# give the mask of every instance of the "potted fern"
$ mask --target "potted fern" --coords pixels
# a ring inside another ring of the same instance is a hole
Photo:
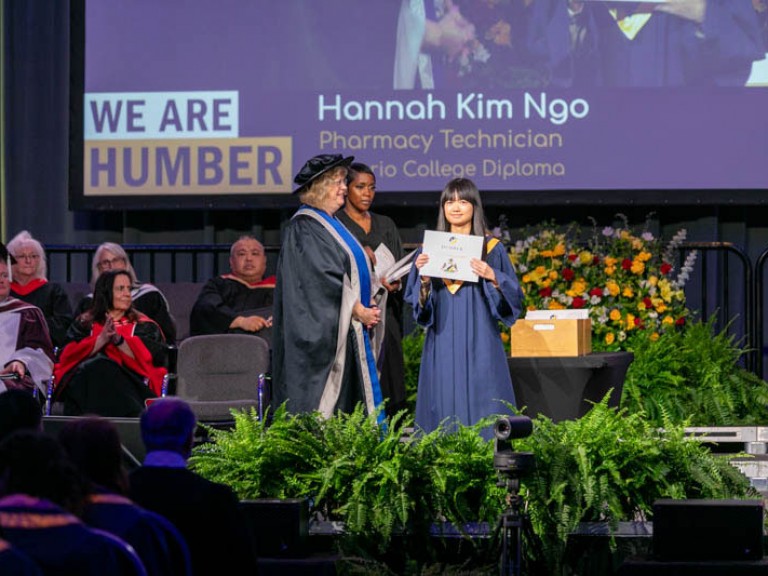
[[[315,521],[334,522],[342,528],[336,542],[346,562],[381,573],[387,570],[402,574],[417,574],[428,567],[446,573],[446,556],[452,551],[451,562],[492,574],[499,553],[497,523],[505,507],[506,488],[499,486],[493,462],[493,443],[482,440],[478,427],[459,427],[455,433],[408,434],[413,422],[405,413],[393,418],[384,430],[360,407],[350,414],[338,414],[326,420],[315,414],[291,415],[279,407],[267,428],[254,413],[235,413],[236,425],[232,430],[211,430],[212,442],[196,447],[191,463],[205,477],[231,485],[242,499],[267,498],[311,498]],[[569,574],[592,556],[574,547],[572,534],[583,530],[585,522],[598,522],[615,549],[615,536],[621,522],[646,521],[655,498],[719,498],[746,497],[751,493],[748,481],[723,458],[710,453],[706,446],[685,438],[683,424],[667,422],[663,432],[640,415],[607,407],[607,398],[579,420],[555,423],[543,417],[535,418],[533,435],[514,444],[516,450],[533,452],[536,462],[535,472],[522,479],[522,490],[533,530],[527,543],[530,573]],[[483,538],[470,538],[480,525],[484,530]],[[445,545],[446,536],[459,536]],[[619,562],[620,556],[609,557],[610,562]]]

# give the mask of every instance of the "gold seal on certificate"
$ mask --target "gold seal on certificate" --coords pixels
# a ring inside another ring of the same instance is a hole
[[[429,262],[422,267],[420,271],[421,276],[446,278],[446,279],[476,282],[479,278],[471,269],[470,262],[472,258],[481,259],[484,238],[480,236],[459,234],[427,230],[424,234],[423,247],[422,253],[429,255]]]

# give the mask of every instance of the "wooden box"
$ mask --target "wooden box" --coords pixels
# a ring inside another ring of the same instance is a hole
[[[592,352],[591,339],[591,319],[554,319],[540,320],[518,319],[511,329],[511,357],[574,357],[588,354]]]

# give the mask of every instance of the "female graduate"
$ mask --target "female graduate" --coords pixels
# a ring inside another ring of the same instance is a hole
[[[448,183],[441,195],[437,231],[481,236],[485,238],[482,259],[471,259],[471,268],[479,277],[477,282],[466,282],[422,276],[420,271],[429,260],[429,254],[419,253],[408,279],[405,300],[413,306],[415,321],[427,329],[419,378],[415,423],[426,432],[437,429],[444,420],[448,431],[455,422],[470,426],[482,418],[509,411],[503,402],[514,404],[515,400],[506,357],[499,333],[498,322],[511,326],[523,309],[523,295],[514,271],[504,248],[496,239],[487,236],[483,210],[478,189],[472,180],[457,178]],[[492,431],[489,427],[483,434],[490,439]]]

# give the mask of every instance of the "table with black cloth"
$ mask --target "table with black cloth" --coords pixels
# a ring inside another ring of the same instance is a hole
[[[608,405],[618,407],[622,392],[625,375],[635,356],[630,352],[606,352],[574,357],[510,357],[508,362],[518,408],[526,407],[524,414],[531,417],[541,414],[550,418],[555,422],[578,418],[586,414],[591,408],[593,403],[600,402],[611,389]]]

